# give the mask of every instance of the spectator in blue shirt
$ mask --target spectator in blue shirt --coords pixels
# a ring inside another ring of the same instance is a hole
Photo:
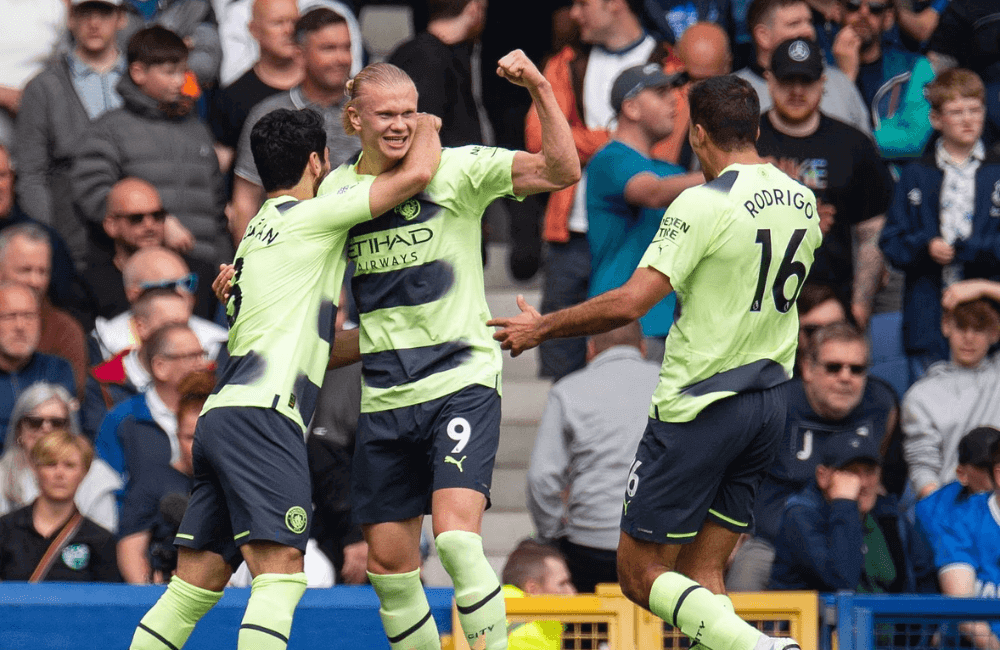
[[[40,300],[33,290],[24,285],[3,282],[0,286],[0,443],[6,436],[11,412],[20,392],[39,381],[61,385],[72,394],[77,393],[71,365],[66,359],[37,352],[41,331],[41,309]]]
[[[587,167],[588,180],[586,194],[589,225],[587,235],[591,256],[590,297],[621,286],[628,280],[660,226],[663,212],[684,189],[705,182],[702,173],[685,174],[677,165],[651,158],[650,152],[654,144],[673,133],[675,117],[677,78],[667,76],[658,64],[629,67],[617,76],[611,91],[611,104],[617,116],[617,128],[611,133],[611,141],[592,158]],[[641,320],[644,336],[654,341],[647,341],[647,359],[662,360],[663,343],[673,319],[675,300],[672,294],[652,308]]]
[[[860,593],[887,593],[932,592],[936,590],[931,552],[922,535],[915,530],[901,511],[895,497],[880,494],[881,469],[878,448],[871,438],[852,432],[843,432],[830,437],[822,447],[820,464],[816,468],[815,481],[786,502],[780,530],[775,543],[775,559],[771,575],[770,588],[779,590],[856,591]]]

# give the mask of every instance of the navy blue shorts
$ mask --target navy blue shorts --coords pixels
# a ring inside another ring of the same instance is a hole
[[[199,417],[193,447],[194,484],[189,504],[175,539],[175,545],[218,553],[231,563],[239,561],[238,546],[251,541],[275,542],[305,551],[312,515],[310,475],[302,430],[295,422],[271,409],[248,407],[218,407]]]
[[[366,524],[401,521],[429,513],[433,491],[449,488],[468,488],[486,495],[488,508],[493,468],[499,440],[501,400],[495,389],[476,384],[441,398],[413,406],[362,414],[359,419],[351,477],[352,514],[359,523]]]
[[[636,539],[671,544],[692,542],[707,518],[734,532],[752,532],[754,502],[758,488],[776,453],[784,427],[786,412],[785,388],[780,385],[771,389],[734,395],[710,404],[690,422],[665,422],[650,418],[630,469],[620,529]]]

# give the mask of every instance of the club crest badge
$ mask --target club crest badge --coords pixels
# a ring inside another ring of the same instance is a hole
[[[790,46],[788,54],[791,59],[797,62],[805,61],[810,56],[811,52],[809,46],[805,41],[797,40]]]
[[[71,544],[64,548],[61,554],[61,558],[64,564],[71,569],[78,571],[85,569],[88,566],[90,558],[90,547],[86,544]]]
[[[394,211],[404,219],[408,221],[413,219],[420,214],[421,207],[419,202],[415,199],[409,199],[395,208]]]

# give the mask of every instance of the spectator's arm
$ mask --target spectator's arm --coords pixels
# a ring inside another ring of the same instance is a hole
[[[23,92],[19,89],[2,85],[0,85],[0,107],[8,111],[12,115],[18,114]]]
[[[871,311],[873,298],[879,287],[884,269],[883,255],[878,245],[880,233],[885,222],[885,215],[879,215],[859,223],[854,227],[857,249],[857,256],[851,309],[856,321],[862,328],[866,327]]]
[[[92,440],[99,440],[98,435],[101,430],[102,423],[107,413],[106,403],[99,382],[93,377],[88,374],[85,384],[85,396],[80,411],[81,426],[85,435]]]
[[[147,530],[129,535],[119,540],[117,544],[117,562],[121,575],[128,584],[149,584],[151,575],[148,552],[151,537],[151,533]]]
[[[42,82],[37,79],[27,84],[21,103],[27,108],[18,114],[15,124],[15,133],[13,154],[17,170],[17,195],[20,206],[30,216],[42,223],[52,225],[54,216],[52,212],[52,198],[48,178],[50,167],[50,137],[48,119],[47,99]]]
[[[107,196],[112,186],[125,175],[122,166],[121,155],[114,136],[104,120],[98,120],[89,130],[80,143],[77,155],[72,166],[71,181],[74,202],[86,219],[93,224],[99,224],[104,220]]]
[[[560,112],[567,119],[581,165],[585,164],[608,140],[608,132],[603,129],[591,129],[586,126],[579,112],[583,108],[575,106],[575,98],[571,89],[562,88],[559,79],[559,72],[555,69],[559,66],[569,65],[562,55],[552,58],[545,68],[544,75],[551,83]],[[526,120],[525,138],[526,150],[534,153],[542,150],[542,126],[537,107],[533,104],[529,110]]]
[[[863,555],[860,550],[863,542],[862,528],[856,501],[845,499],[835,499],[829,504],[829,522],[821,522],[821,512],[802,506],[794,506],[786,510],[779,535],[784,538],[783,546],[790,556],[786,561],[807,578],[810,587],[821,591],[854,590],[859,584],[863,567]]]
[[[568,484],[569,454],[568,443],[572,433],[567,422],[558,388],[554,388],[550,392],[547,404],[541,418],[529,466],[527,480],[527,505],[538,535],[542,539],[550,541],[556,538],[562,527],[562,521],[565,511],[562,495]]]
[[[923,230],[919,211],[920,205],[914,205],[910,198],[916,198],[918,193],[922,194],[919,188],[915,168],[908,166],[902,170],[901,178],[895,186],[891,203],[886,215],[884,226],[879,237],[879,245],[888,261],[899,270],[916,271],[930,262],[928,247],[930,242]]]
[[[920,498],[928,495],[938,487],[939,475],[943,463],[941,449],[943,437],[931,414],[930,406],[921,394],[911,390],[905,397],[903,402],[901,426],[904,434],[903,443],[904,457],[908,465],[910,479]]]
[[[657,208],[666,209],[684,190],[705,182],[704,174],[700,172],[675,175],[665,177],[659,177],[651,173],[641,173],[634,176],[626,183],[624,190],[624,198],[629,205],[647,208]]]
[[[266,197],[262,187],[238,175],[235,175],[232,195],[229,227],[234,243],[234,247],[238,247],[249,222],[258,212]]]
[[[235,159],[235,149],[218,142],[215,142],[213,146],[219,165],[220,171],[224,174],[228,173]]]
[[[939,579],[942,593],[949,596],[962,598],[975,597],[976,574],[971,566],[963,564],[954,564],[942,568],[939,575]],[[983,650],[1000,650],[1000,641],[993,633],[989,624],[983,621],[959,623],[959,628],[962,634],[972,643],[973,647]]]
[[[974,279],[956,282],[945,291],[942,298],[942,306],[946,309],[951,310],[960,303],[982,298],[987,298],[994,301],[1000,301],[1000,282],[983,279]]]
[[[934,32],[941,16],[934,8],[928,7],[919,12],[914,12],[898,3],[896,17],[901,29],[919,42],[927,41]]]

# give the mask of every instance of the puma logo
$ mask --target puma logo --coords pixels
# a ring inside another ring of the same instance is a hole
[[[467,457],[468,456],[463,456],[461,459],[457,460],[451,456],[446,456],[444,460],[446,464],[448,463],[456,465],[461,473],[465,473],[463,469],[462,464]]]
[[[624,500],[623,503],[623,514],[627,515],[628,505],[629,507],[630,501],[628,500]]]

